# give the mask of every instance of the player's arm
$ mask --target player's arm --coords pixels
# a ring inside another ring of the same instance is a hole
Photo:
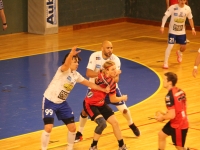
[[[175,118],[175,109],[170,109],[166,112],[167,113],[163,115],[162,118],[165,120],[170,120]]]
[[[193,19],[188,19],[190,25],[192,30],[192,34],[195,35],[196,35],[196,32],[194,27],[194,23]]]
[[[61,67],[61,71],[67,71],[69,68],[71,64],[73,56],[81,52],[81,50],[77,51],[76,52],[77,46],[74,46],[71,50],[71,51],[65,60],[65,61]]]
[[[169,0],[166,0],[166,9],[170,8],[169,7]]]
[[[121,62],[119,58],[117,57],[115,61],[116,69],[117,69],[117,73],[115,79],[114,78],[115,83],[118,83],[119,81],[119,77],[121,73],[121,69],[120,71],[121,66]]]
[[[87,68],[86,72],[86,76],[89,78],[93,78],[97,77],[99,72],[96,72],[92,70]]]
[[[193,70],[193,75],[195,78],[198,72],[198,66],[200,63],[200,48],[199,48],[197,57],[196,57]]]
[[[122,95],[121,97],[117,97],[116,94],[116,93],[112,94],[109,94],[110,101],[113,103],[115,103],[123,101],[127,101],[128,97],[127,95]]]
[[[0,17],[2,21],[3,26],[3,30],[5,30],[7,27],[6,19],[3,7],[3,2],[0,0]]]
[[[110,91],[109,85],[107,88],[103,88],[97,85],[96,84],[89,81],[85,79],[81,82],[79,83],[81,84],[91,88],[92,89],[98,90],[103,92],[107,93],[111,92]]]

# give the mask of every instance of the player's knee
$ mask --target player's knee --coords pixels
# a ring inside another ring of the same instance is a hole
[[[94,121],[98,124],[98,125],[95,130],[95,133],[100,134],[98,135],[102,134],[103,130],[107,127],[106,120],[102,117],[98,118]]]
[[[44,126],[44,130],[48,133],[51,133],[53,126],[53,124],[48,124]]]
[[[128,112],[127,108],[126,110],[125,108],[123,111],[123,114],[127,114]]]
[[[83,109],[81,113],[82,114],[80,114],[82,118],[84,118],[88,117],[88,115]]]
[[[186,45],[181,45],[180,50],[182,52],[184,52],[186,49]]]
[[[75,122],[74,119],[74,117],[70,117],[72,118],[62,119],[62,120],[65,124],[66,125],[71,124]]]

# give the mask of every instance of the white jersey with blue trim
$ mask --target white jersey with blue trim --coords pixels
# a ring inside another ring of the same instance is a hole
[[[115,55],[113,53],[108,59],[104,59],[102,55],[102,51],[99,51],[92,53],[89,59],[88,66],[87,64],[87,69],[93,70],[93,71],[97,72],[101,71],[99,70],[102,69],[103,65],[106,61],[111,60],[114,62],[115,62],[116,68],[119,69],[120,69],[121,65],[120,59]],[[95,78],[89,78],[89,82],[90,81],[94,83],[95,82]],[[118,85],[117,86],[118,88]]]
[[[51,82],[44,93],[44,97],[53,102],[58,104],[61,103],[66,100],[71,90],[72,90],[76,83],[82,82],[82,81],[86,79],[78,72],[76,71],[71,71],[71,69],[69,69],[66,71],[61,71],[61,67],[59,67],[56,73]]]
[[[0,1],[0,10],[4,8],[3,5],[3,1],[1,0]]]
[[[175,5],[171,5],[165,13],[165,15],[169,17],[170,15],[171,17],[171,18],[169,26],[169,33],[171,33],[177,35],[181,35],[186,34],[185,29],[185,24],[186,18],[190,19],[194,18],[193,17],[191,10],[191,9],[188,5],[184,5],[184,7],[182,8],[178,6],[180,5],[176,4]]]

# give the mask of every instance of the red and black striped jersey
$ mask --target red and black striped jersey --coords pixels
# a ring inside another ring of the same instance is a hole
[[[185,92],[180,89],[176,87],[173,87],[168,93],[165,98],[166,106],[168,110],[173,109],[175,109],[175,118],[170,120],[170,123],[171,127],[175,128],[184,129],[188,128],[188,121],[186,109],[186,96]]]
[[[92,89],[88,92],[88,93],[85,99],[86,103],[91,104],[89,105],[101,106],[103,105],[105,101],[104,101],[106,94],[107,96],[107,93],[100,91]],[[110,92],[108,94],[116,94],[116,83],[113,78],[109,77],[106,77],[105,74],[101,73],[99,73],[97,78],[95,80],[95,84],[96,84],[102,87],[102,88],[106,88],[109,84],[110,88]]]
[[[176,4],[178,4],[178,0],[170,0],[169,2],[169,6]]]

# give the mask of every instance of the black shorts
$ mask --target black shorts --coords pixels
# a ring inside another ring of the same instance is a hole
[[[171,136],[173,144],[176,146],[184,147],[187,134],[188,130],[188,128],[186,129],[182,129],[172,128],[170,124],[170,122],[169,122],[163,127],[162,131],[166,134],[170,136]]]
[[[83,107],[86,113],[88,114],[92,121],[93,120],[99,115],[102,115],[106,121],[110,116],[114,115],[114,112],[105,102],[104,105],[100,106],[88,105],[90,104],[85,103],[85,101],[83,101]]]

